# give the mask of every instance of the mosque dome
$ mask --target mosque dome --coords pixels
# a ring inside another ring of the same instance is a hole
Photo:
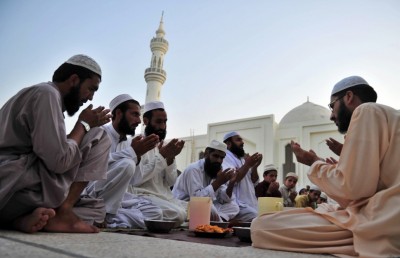
[[[326,120],[324,121],[329,121],[331,113],[328,108],[315,104],[311,102],[307,101],[301,105],[296,107],[287,113],[281,120],[279,124],[280,126],[288,124],[303,122],[315,121]]]

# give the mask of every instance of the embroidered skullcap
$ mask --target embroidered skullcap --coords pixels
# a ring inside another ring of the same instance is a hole
[[[353,86],[362,85],[371,87],[366,80],[359,76],[351,76],[343,79],[334,85],[331,95],[331,96],[343,90],[353,87]]]
[[[285,178],[292,177],[293,177],[297,179],[298,179],[298,175],[297,174],[293,172],[288,172],[290,173],[287,173]]]
[[[159,109],[164,109],[164,106],[163,102],[159,101],[151,101],[153,102],[149,102],[144,105],[143,113],[145,113],[152,110]]]
[[[272,164],[267,164],[269,165],[265,165],[264,168],[264,172],[269,171],[277,171],[277,168]]]
[[[79,54],[77,55],[75,55],[68,59],[65,63],[74,64],[72,65],[80,66],[86,68],[102,77],[102,72],[100,67],[96,61],[90,57],[85,55]]]
[[[128,94],[122,94],[117,96],[113,99],[112,99],[109,105],[111,112],[119,105],[124,102],[129,100],[133,100],[133,98]]]
[[[225,153],[227,152],[227,145],[224,143],[222,143],[216,140],[212,140],[208,146],[206,147],[211,148],[217,150],[219,150]]]
[[[321,192],[320,188],[319,187],[315,185],[311,185],[310,188],[310,192],[311,190],[316,191],[320,191]]]
[[[230,132],[224,135],[223,140],[224,142],[228,139],[234,136],[240,135],[236,132],[232,131],[233,132]]]

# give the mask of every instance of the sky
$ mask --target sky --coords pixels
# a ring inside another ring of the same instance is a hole
[[[330,100],[330,93],[334,84],[345,77],[353,75],[363,76],[378,92],[378,102],[400,109],[400,1],[380,0],[337,0],[333,1],[297,0],[194,0],[190,1],[170,0],[154,0],[150,1],[118,0],[113,1],[99,0],[0,0],[0,106],[21,89],[41,82],[50,81],[55,69],[74,54],[86,54],[95,59],[101,66],[103,73],[99,91],[95,94],[92,104],[96,107],[100,105],[108,107],[110,100],[118,94],[127,93],[143,104],[145,100],[146,88],[143,71],[149,67],[151,58],[150,41],[155,35],[163,10],[165,37],[169,43],[169,49],[165,56],[163,69],[167,72],[167,79],[162,88],[160,100],[164,102],[168,116],[168,138],[187,137],[193,131],[195,135],[207,134],[207,124],[273,114],[278,123],[286,113],[307,101],[326,107]],[[71,130],[79,113],[66,120],[67,130]]]

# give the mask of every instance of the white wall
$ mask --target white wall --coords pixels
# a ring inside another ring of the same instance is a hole
[[[252,154],[256,152],[263,154],[263,161],[258,170],[261,180],[264,165],[269,164],[273,164],[278,167],[278,182],[283,183],[283,165],[285,162],[285,146],[292,140],[296,141],[306,150],[313,149],[322,158],[331,157],[338,158],[331,152],[325,143],[325,139],[332,137],[343,143],[343,135],[339,134],[336,126],[333,122],[325,120],[320,120],[300,122],[290,124],[278,125],[274,120],[274,115],[266,115],[257,117],[214,123],[208,125],[208,133],[204,135],[182,138],[186,141],[185,146],[181,153],[176,159],[178,169],[182,171],[191,163],[198,160],[199,153],[204,150],[210,141],[214,139],[222,141],[225,134],[232,131],[238,132],[244,140],[244,148],[247,153]],[[310,184],[307,175],[309,167],[298,163],[293,154],[293,161],[295,165],[295,172],[299,175],[298,188]]]

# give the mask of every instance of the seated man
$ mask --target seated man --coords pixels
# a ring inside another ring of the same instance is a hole
[[[400,203],[400,168],[398,160],[400,149],[400,112],[390,107],[376,103],[377,95],[374,89],[362,78],[358,76],[351,76],[340,81],[333,88],[329,106],[332,112],[331,117],[341,133],[346,133],[346,138],[340,153],[340,157],[337,163],[333,164],[327,163],[313,152],[302,149],[298,143],[292,142],[292,149],[298,162],[311,166],[308,175],[309,180],[319,186],[328,196],[339,204],[340,208],[327,204],[322,204],[315,210],[308,208],[283,211],[278,214],[261,216],[253,221],[251,227],[251,236],[254,247],[300,252],[333,254],[339,256],[380,257],[398,257],[400,253],[400,211],[396,205]]]
[[[144,108],[143,121],[145,125],[145,138],[154,134],[158,136],[161,142],[160,146],[156,146],[142,156],[142,164],[140,174],[142,178],[140,182],[133,183],[129,186],[128,191],[151,200],[153,204],[162,209],[163,219],[176,222],[176,227],[180,226],[187,218],[187,202],[174,198],[170,187],[174,185],[178,174],[176,165],[175,158],[181,151],[184,146],[184,140],[172,139],[167,145],[163,142],[166,136],[167,118],[167,114],[162,102],[158,101],[145,103]]]
[[[311,186],[310,189],[307,194],[303,195],[300,195],[295,198],[295,207],[298,208],[310,207],[314,209],[318,208],[317,207],[317,201],[320,196],[321,192],[321,190],[316,186]]]
[[[286,175],[284,183],[281,187],[280,185],[279,191],[281,192],[284,202],[284,207],[294,207],[295,205],[295,199],[297,195],[295,188],[298,180],[298,176],[294,172],[290,172],[286,174]]]
[[[240,209],[239,213],[234,220],[249,222],[258,215],[258,202],[255,193],[255,187],[259,181],[259,177],[257,169],[262,161],[262,154],[257,153],[257,152],[252,155],[245,155],[244,144],[243,138],[236,132],[230,132],[225,134],[223,140],[227,146],[228,150],[226,154],[226,157],[223,162],[223,169],[232,168],[236,170],[236,183],[234,189],[235,200]]]
[[[140,104],[128,94],[121,94],[114,98],[110,103],[110,109],[112,113],[112,123],[102,126],[111,140],[111,148],[108,161],[107,176],[107,180],[98,180],[90,182],[84,192],[93,197],[105,199],[106,212],[105,225],[111,227],[145,228],[144,219],[162,219],[162,213],[161,209],[154,205],[149,200],[130,194],[126,192],[129,184],[134,183],[142,182],[141,174],[136,171],[136,168],[141,166],[140,157],[158,144],[158,136],[153,134],[145,138],[138,136],[128,142],[127,135],[134,136],[136,127],[140,124],[141,120]]]
[[[264,180],[255,187],[255,193],[257,198],[260,197],[280,197],[282,196],[280,191],[279,190],[279,183],[276,181],[277,177],[277,169],[274,165],[270,164],[264,167],[264,172],[263,174]]]
[[[93,99],[94,93],[98,90],[101,79],[101,70],[98,64],[90,57],[83,55],[75,55],[62,64],[54,73],[52,82],[41,83],[21,90],[6,103],[0,111],[0,120],[2,127],[0,134],[0,226],[13,228],[25,232],[31,233],[41,230],[53,232],[79,232],[86,233],[99,232],[97,228],[82,221],[79,212],[88,213],[91,220],[104,220],[104,205],[93,209],[75,209],[80,202],[80,194],[86,186],[88,181],[105,178],[108,151],[110,147],[110,141],[103,129],[98,127],[110,121],[111,116],[108,109],[100,107],[93,109],[91,104],[80,113],[78,120],[69,135],[66,134],[63,112],[67,111],[68,115],[73,116],[85,102]]]
[[[232,199],[232,193],[235,180],[235,175],[233,169],[227,169],[223,171],[221,165],[227,150],[226,144],[213,140],[207,147],[205,150],[204,158],[194,163],[190,164],[178,178],[174,186],[172,191],[175,197],[182,200],[189,201],[191,196],[198,197],[211,197],[213,201],[213,204],[211,208],[210,221],[229,221],[237,215],[239,211],[239,207]]]

